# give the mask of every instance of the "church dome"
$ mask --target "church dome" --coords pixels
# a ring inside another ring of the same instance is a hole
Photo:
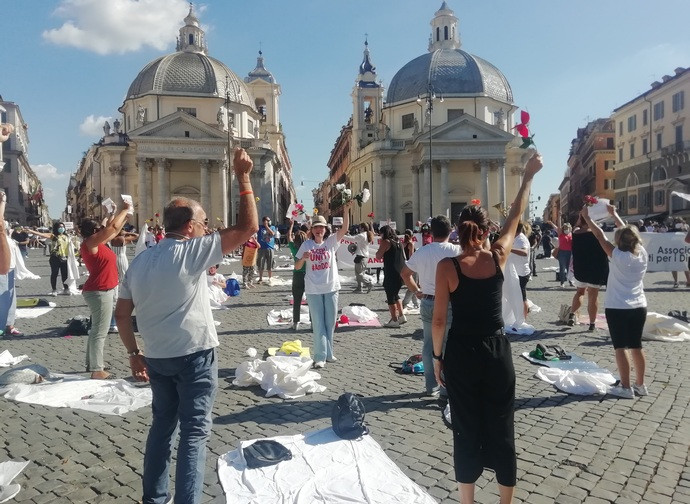
[[[444,0],[431,22],[432,31],[429,41],[428,53],[414,59],[402,67],[392,79],[388,90],[387,99],[388,104],[414,99],[428,93],[429,85],[433,87],[433,92],[444,96],[467,95],[487,96],[503,102],[512,103],[513,97],[511,88],[507,80],[500,70],[485,60],[461,50],[461,43],[459,29],[459,20]]]
[[[254,108],[253,97],[243,81],[223,63],[207,55],[208,50],[206,45],[205,32],[199,27],[199,22],[190,6],[189,14],[184,19],[185,25],[181,28],[177,43],[177,52],[156,59],[142,69],[129,87],[126,100],[150,94],[159,95],[167,95],[224,97],[226,79],[228,83],[230,100]]]
[[[229,83],[230,99],[235,102],[243,104],[253,108],[253,101],[251,95],[244,82],[223,63],[200,52],[191,52],[179,51],[154,60],[143,68],[131,84],[127,93],[127,100],[148,94],[196,96],[224,96],[226,76]]]

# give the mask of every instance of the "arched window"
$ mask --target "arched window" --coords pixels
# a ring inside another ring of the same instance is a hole
[[[631,188],[636,186],[639,185],[639,181],[637,176],[634,172],[627,176],[626,183],[626,188]]]
[[[193,34],[189,34],[189,43],[190,45],[194,45],[194,36]]]
[[[449,36],[448,26],[445,26],[444,29],[444,39],[447,40],[448,40]]]
[[[667,175],[666,170],[662,167],[657,167],[653,172],[652,180],[655,182],[665,180],[667,179]]]
[[[362,189],[369,189],[369,182],[367,181],[366,180],[363,184]]]
[[[436,32],[436,40],[439,41],[440,39],[440,29],[441,28],[437,27]]]

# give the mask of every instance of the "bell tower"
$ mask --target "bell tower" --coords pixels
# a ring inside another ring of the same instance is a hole
[[[359,71],[352,94],[353,102],[353,145],[360,149],[373,142],[382,138],[384,126],[381,122],[381,117],[383,105],[383,86],[376,81],[376,67],[371,63],[367,40],[365,38],[365,47],[363,55],[363,60],[359,67]]]
[[[447,4],[444,0],[439,10],[435,13],[435,17],[431,21],[432,31],[429,42],[429,52],[433,52],[439,49],[460,49],[461,43],[458,25],[459,21]]]
[[[198,18],[195,15],[193,11],[193,6],[190,2],[190,7],[188,15],[184,19],[185,25],[180,28],[177,43],[177,51],[192,52],[207,54],[208,51],[206,43],[204,30],[200,27]]]

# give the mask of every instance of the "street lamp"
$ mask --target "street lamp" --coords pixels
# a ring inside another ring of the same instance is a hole
[[[420,111],[423,110],[423,103],[426,102],[426,114],[428,118],[429,134],[429,167],[428,165],[429,173],[429,216],[433,216],[432,168],[433,159],[432,152],[432,123],[433,103],[437,98],[433,86],[430,81],[427,86],[427,92],[425,98],[418,95],[417,102],[420,107]],[[443,97],[441,94],[439,101],[444,102]]]
[[[228,220],[229,225],[235,225],[235,216],[233,194],[233,169],[231,166],[232,144],[232,130],[234,126],[234,115],[231,111],[230,104],[231,104],[230,95],[230,90],[231,82],[228,74],[225,74],[224,87],[225,124],[227,129],[227,162],[229,174],[228,193],[227,197],[229,201],[230,213],[229,220],[227,213],[222,217]],[[238,101],[241,100],[241,88],[237,82],[231,81]],[[217,83],[223,83],[221,80]],[[219,114],[219,122],[221,117]]]

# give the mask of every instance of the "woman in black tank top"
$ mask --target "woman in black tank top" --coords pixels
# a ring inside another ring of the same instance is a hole
[[[487,211],[478,206],[467,206],[459,216],[458,231],[462,252],[458,257],[441,260],[437,266],[435,299],[432,326],[434,367],[437,381],[447,388],[450,403],[454,442],[454,466],[462,502],[474,502],[475,483],[486,466],[496,472],[501,504],[512,502],[517,473],[514,434],[515,375],[509,341],[503,332],[502,305],[503,270],[511,250],[518,222],[526,207],[532,179],[542,166],[541,156],[535,151],[527,163],[522,183],[500,235],[493,245],[488,246],[489,221]],[[442,347],[449,301],[452,308],[453,316],[445,351]]]

